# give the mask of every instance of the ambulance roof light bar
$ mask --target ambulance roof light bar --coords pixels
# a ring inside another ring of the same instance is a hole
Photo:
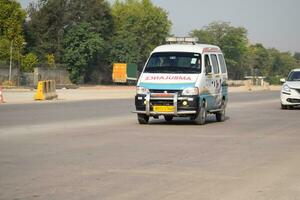
[[[198,38],[192,37],[167,37],[166,40],[167,43],[172,44],[184,44],[188,43],[191,44],[195,44],[199,41]]]

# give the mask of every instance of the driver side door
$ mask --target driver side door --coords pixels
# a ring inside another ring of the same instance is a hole
[[[204,54],[204,58],[205,76],[205,90],[204,92],[206,93],[207,107],[209,109],[213,109],[215,104],[215,88],[214,84],[215,76],[214,78],[213,68],[211,62],[210,55],[208,54]]]

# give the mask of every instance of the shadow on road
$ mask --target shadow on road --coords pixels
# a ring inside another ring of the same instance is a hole
[[[163,118],[159,118],[161,119],[153,119],[149,121],[149,125],[181,125],[179,126],[186,125],[193,125],[198,126],[200,125],[196,125],[193,120],[190,120],[190,118],[175,118],[170,122],[165,121]],[[221,122],[217,122],[215,116],[213,115],[207,117],[206,124],[214,124],[219,123]],[[230,117],[226,116],[226,120],[223,122],[226,123],[226,121],[230,119]]]
[[[296,111],[300,110],[300,106],[296,107],[290,107],[287,109],[282,109],[280,110],[287,111]]]

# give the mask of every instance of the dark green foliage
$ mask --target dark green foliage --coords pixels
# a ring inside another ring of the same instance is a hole
[[[168,35],[171,27],[171,23],[168,18],[166,11],[152,4],[151,0],[125,0],[124,2],[116,1],[112,9],[114,20],[116,33],[113,39],[120,42],[113,42],[112,47],[112,61],[119,62],[121,61],[126,62],[136,62],[141,66],[146,60],[150,53],[156,46],[164,43],[165,39]],[[116,57],[116,55],[120,55]]]
[[[47,55],[53,55],[57,64],[67,64],[71,74],[72,81],[76,83],[90,81],[99,79],[98,71],[108,77],[112,63],[117,62],[134,63],[138,64],[140,70],[152,50],[158,45],[163,44],[166,37],[170,35],[171,24],[166,11],[155,5],[149,0],[119,0],[111,7],[106,0],[40,0],[30,5],[27,11],[30,19],[24,23],[26,12],[20,8],[20,4],[13,0],[0,0],[0,62],[7,62],[10,53],[8,48],[13,40],[13,59],[17,61],[24,56],[20,54],[37,55],[41,64],[47,63]],[[281,52],[275,49],[267,49],[261,44],[250,44],[247,35],[247,30],[242,27],[235,27],[225,22],[214,22],[203,28],[192,31],[190,35],[199,38],[200,43],[214,44],[220,46],[224,52],[229,72],[230,79],[242,79],[247,75],[253,75],[256,68],[257,75],[266,76],[271,83],[278,83],[279,79],[286,76],[291,68],[300,67],[300,53],[293,54],[286,52]],[[32,55],[27,60],[29,64],[34,60]],[[24,52],[24,35],[27,44]],[[32,71],[33,64],[25,70]]]
[[[70,72],[70,78],[73,83],[83,83],[86,77],[87,73],[89,67],[96,62],[97,56],[102,54],[104,50],[104,41],[99,34],[94,31],[90,24],[86,23],[75,25],[68,28],[65,35],[64,42],[64,49],[65,47],[64,56],[64,60],[68,65],[68,69]]]
[[[19,60],[24,44],[23,29],[22,25],[25,19],[26,13],[21,7],[20,3],[16,1],[12,0],[0,0],[0,60],[4,61],[8,61],[10,57],[10,48],[12,43],[13,51],[13,60]]]
[[[280,79],[283,77],[278,75],[276,76],[268,76],[266,80],[268,82],[273,85],[278,85],[282,84],[280,81]]]
[[[83,23],[89,23],[92,28],[93,26],[93,31],[100,34],[104,38],[108,38],[112,35],[113,25],[109,4],[104,0],[72,0],[68,1],[62,0],[40,0],[35,4],[30,4],[29,13],[31,20],[27,23],[26,28],[27,32],[26,35],[29,41],[31,41],[28,49],[37,52],[40,58],[44,59],[46,54],[54,54],[57,62],[62,62],[64,48],[63,47],[63,43],[65,32],[69,27]]]
[[[233,79],[242,79],[244,75],[243,74],[247,50],[248,39],[247,36],[247,29],[240,27],[232,27],[229,23],[223,22],[214,22],[200,30],[193,30],[190,35],[198,38],[201,43],[212,44],[220,46],[225,56],[229,71],[229,77]]]
[[[220,46],[225,56],[229,72],[229,78],[234,79],[244,79],[245,76],[253,75],[266,76],[268,81],[273,84],[277,84],[280,83],[280,78],[287,76],[290,70],[298,66],[296,59],[300,58],[300,54],[295,53],[294,58],[289,52],[280,52],[275,49],[267,49],[261,44],[250,45],[248,41],[247,30],[242,27],[234,27],[225,22],[214,22],[199,30],[194,30],[189,34],[194,37],[198,37],[201,43],[206,43]]]
[[[258,70],[258,74],[255,75],[263,75],[265,76],[270,73],[270,67],[272,60],[271,61],[271,56],[268,50],[261,44],[257,44],[253,45],[250,45],[248,49],[249,49],[248,54],[248,62],[249,68]],[[253,73],[252,71],[251,73]],[[249,75],[251,75],[250,73]]]
[[[141,51],[140,47],[137,43],[137,36],[131,32],[129,32],[125,30],[121,31],[119,31],[112,37],[111,41],[110,53],[111,63],[119,63],[117,62],[124,63],[137,63],[141,62]]]
[[[13,40],[21,35],[22,37],[22,31],[23,33],[22,27],[22,23],[24,22],[26,14],[24,10],[22,10],[19,2],[12,0],[0,0],[0,6],[1,10],[0,15],[0,37],[4,37],[8,39],[9,40]]]
[[[300,52],[296,52],[294,55],[294,57],[296,60],[300,60]]]
[[[26,50],[29,52],[35,52],[41,62],[46,62],[45,55],[53,54],[57,63],[64,63],[64,58],[65,48],[64,43],[66,32],[69,28],[82,23],[89,23],[92,28],[94,33],[98,33],[106,41],[105,56],[98,55],[102,58],[97,62],[91,61],[97,66],[101,65],[106,66],[116,62],[129,62],[143,64],[154,47],[163,43],[165,39],[169,34],[171,23],[168,19],[166,11],[152,4],[151,0],[130,0],[123,3],[118,2],[112,7],[114,15],[112,17],[110,5],[104,0],[72,0],[68,1],[62,0],[39,0],[35,3],[29,4],[28,12],[30,19],[24,26],[26,39],[28,43]]]

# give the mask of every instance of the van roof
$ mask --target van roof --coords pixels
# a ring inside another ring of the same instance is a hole
[[[152,53],[163,52],[184,52],[199,53],[201,54],[207,52],[222,53],[220,48],[218,46],[205,44],[167,44],[169,45],[164,45],[156,47],[153,51]]]

